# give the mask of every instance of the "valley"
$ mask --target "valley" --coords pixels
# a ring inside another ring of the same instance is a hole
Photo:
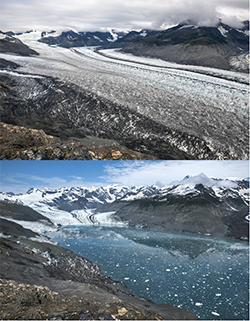
[[[40,55],[29,57],[0,54],[0,57],[20,66],[14,71],[1,70],[1,77],[6,84],[13,88],[20,98],[30,104],[29,113],[39,115],[39,109],[54,121],[63,114],[64,123],[72,130],[72,126],[77,131],[82,128],[89,129],[84,134],[115,140],[120,144],[132,150],[150,155],[159,159],[248,159],[248,79],[247,74],[210,68],[177,65],[154,59],[122,55],[113,50],[104,50],[100,52],[88,47],[64,48],[47,45],[27,38],[21,40]],[[19,116],[11,119],[8,106],[2,113],[2,121],[15,122],[22,126],[31,126],[19,111]],[[43,124],[40,115],[35,129],[44,129],[49,134],[48,124]],[[52,98],[50,89],[56,94],[56,101]],[[77,133],[71,136],[79,139],[83,137]]]
[[[53,230],[56,226],[77,225],[99,226],[106,225],[115,225],[154,229],[175,232],[182,232],[201,235],[207,235],[245,240],[249,240],[249,221],[247,216],[249,209],[249,179],[235,180],[221,180],[211,179],[202,173],[198,176],[189,177],[177,183],[161,188],[155,185],[149,186],[134,186],[134,187],[114,185],[103,187],[95,187],[61,188],[57,190],[44,189],[46,190],[32,189],[23,194],[15,195],[4,193],[0,193],[2,213],[13,203],[21,204],[29,207],[46,217],[52,222],[52,226],[39,222],[37,226],[32,222],[22,220],[22,225],[36,231]],[[12,220],[17,223],[16,217],[7,215]]]

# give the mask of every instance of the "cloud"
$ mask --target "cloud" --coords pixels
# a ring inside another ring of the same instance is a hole
[[[152,2],[151,0],[127,0],[123,1],[115,0],[73,0],[69,1],[63,0],[56,0],[52,1],[46,0],[41,1],[39,0],[1,0],[1,27],[3,31],[11,30],[16,31],[24,31],[32,29],[45,30],[53,29],[60,30],[64,30],[71,28],[81,31],[106,29],[110,28],[125,29],[160,28],[165,28],[170,25],[176,24],[184,20],[191,19],[196,20],[199,24],[214,25],[221,16],[225,20],[231,16],[230,21],[237,19],[244,20],[248,19],[248,0],[167,0],[156,0]]]
[[[203,173],[209,178],[203,178],[209,180],[212,178],[218,178],[237,177],[244,178],[249,177],[249,166],[248,161],[121,161],[99,162],[93,161],[94,166],[90,174],[85,178],[79,175],[73,175],[69,173],[73,163],[64,162],[64,171],[60,172],[56,172],[58,166],[56,161],[49,164],[48,170],[42,163],[37,162],[35,170],[32,174],[21,172],[21,167],[19,173],[11,171],[12,163],[10,163],[10,169],[1,175],[1,191],[5,192],[24,193],[32,187],[40,189],[44,188],[57,189],[62,187],[97,186],[103,186],[115,184],[131,186],[150,185],[156,184],[158,186],[162,186],[170,184],[175,181],[181,181],[187,175],[195,176]],[[89,162],[83,161],[78,161],[78,172],[83,173],[87,170]],[[51,176],[47,173],[50,169]],[[22,168],[26,171],[28,169]]]
[[[152,161],[146,161],[144,162],[125,162],[110,164],[105,167],[105,175],[103,178],[108,182],[117,183],[123,185],[143,185],[162,184],[166,185],[178,180],[182,180],[187,175],[198,175],[202,173],[209,177],[221,178],[234,177],[238,177],[245,178],[249,176],[248,161]]]
[[[2,182],[1,191],[11,191],[15,193],[21,193],[25,192],[32,187],[35,187],[39,189],[45,188],[56,189],[62,187],[80,186],[89,184],[81,177],[73,176],[69,176],[69,179],[55,176],[45,177],[33,175],[18,173],[14,173],[10,175],[2,175]]]

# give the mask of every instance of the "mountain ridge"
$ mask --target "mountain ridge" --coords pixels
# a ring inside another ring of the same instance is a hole
[[[154,36],[143,39],[138,39],[123,48],[124,53],[131,53],[135,55],[159,58],[164,60],[182,64],[195,65],[200,65],[208,67],[212,67],[229,70],[238,68],[247,73],[249,69],[247,57],[246,56],[245,66],[241,67],[237,67],[232,59],[249,53],[249,24],[245,23],[242,29],[235,29],[221,22],[219,22],[215,27],[198,26],[191,22],[187,21],[165,30]]]
[[[127,31],[116,31],[112,29],[109,31],[76,31],[70,30],[59,33],[53,30],[47,32],[30,30],[24,33],[1,32],[2,38],[4,33],[9,42],[9,46],[13,46],[12,42],[19,42],[20,48],[21,39],[25,39],[28,37],[51,46],[60,46],[65,48],[89,46],[95,46],[105,48],[123,48],[122,51],[136,55],[157,58],[172,62],[193,65],[199,65],[229,70],[234,69],[240,71],[249,72],[249,21],[242,21],[242,27],[235,28],[220,21],[214,26],[200,26],[195,21],[187,20],[164,30],[143,29],[139,31],[135,30]],[[24,49],[20,50],[19,54],[23,54]],[[28,54],[38,54],[30,51]],[[6,45],[7,42],[1,39]]]
[[[242,179],[232,181],[227,179],[217,179],[209,178],[203,174],[190,176],[182,181],[164,187],[152,186],[145,186],[133,187],[114,185],[102,187],[68,187],[55,190],[43,189],[30,189],[27,193],[16,195],[1,192],[0,197],[1,201],[21,202],[37,211],[52,221],[55,225],[86,224],[117,224],[166,230],[224,237],[230,237],[242,239],[248,238],[249,184],[249,179]]]

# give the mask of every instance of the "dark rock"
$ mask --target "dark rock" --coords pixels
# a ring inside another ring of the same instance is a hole
[[[19,67],[21,66],[15,63],[2,58],[0,58],[0,69],[11,70],[15,69]],[[0,84],[2,86],[5,84],[1,83]]]
[[[1,216],[6,218],[18,220],[29,221],[34,222],[42,220],[44,222],[46,222],[52,224],[52,222],[46,217],[37,212],[31,208],[27,206],[25,206],[19,203],[13,203],[4,201],[0,201],[0,208]]]
[[[204,235],[207,234],[219,237],[232,237],[238,239],[249,239],[249,226],[248,222],[245,218],[249,211],[249,205],[246,204],[243,199],[236,195],[230,195],[230,192],[221,198],[217,197],[211,188],[205,187],[201,184],[195,188],[201,192],[197,194],[196,192],[185,195],[168,194],[165,196],[156,196],[151,198],[141,199],[129,202],[118,210],[115,215],[118,220],[127,221],[130,226],[143,227],[180,232],[184,232]]]
[[[193,22],[188,21],[161,32],[154,36],[142,39],[138,39],[127,46],[123,49],[126,52],[141,56],[154,57],[173,62],[183,64],[196,65],[219,68],[222,69],[233,69],[229,61],[232,56],[236,56],[245,53],[249,51],[249,39],[248,35],[240,30],[237,30],[222,23],[220,23],[215,27],[196,26]],[[220,32],[219,28],[223,28],[226,32],[225,36]]]
[[[23,56],[27,56],[38,55],[38,53],[34,50],[30,49],[27,45],[23,44],[20,40],[10,35],[7,35],[6,33],[6,37],[4,39],[0,39],[0,52],[3,53],[12,53]]]
[[[17,238],[23,237],[27,238],[31,237],[35,237],[39,235],[38,234],[29,229],[25,229],[20,225],[16,223],[12,222],[9,221],[2,218],[0,218],[0,230],[3,235],[13,236]]]
[[[106,45],[113,41],[114,40],[112,34],[109,32],[75,32],[71,30],[70,31],[62,32],[61,35],[57,36],[53,36],[53,35],[48,36],[43,33],[42,38],[38,40],[49,45],[55,45],[67,48],[73,47],[94,46],[101,46]]]
[[[160,33],[160,31],[156,30],[150,30],[144,29],[140,31],[131,31],[122,37],[121,37],[115,41],[115,42],[103,45],[102,44],[102,48],[122,48],[126,46],[132,42],[136,41],[140,39],[144,39],[148,37],[154,36]]]

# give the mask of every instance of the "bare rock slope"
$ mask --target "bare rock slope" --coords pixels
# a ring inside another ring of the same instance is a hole
[[[243,54],[249,52],[249,35],[243,31],[249,30],[249,23],[245,22],[244,26],[238,30],[220,22],[217,26],[212,27],[198,26],[193,21],[186,21],[174,27],[168,29],[148,38],[139,39],[131,43],[123,49],[125,52],[129,52],[138,55],[161,58],[165,60],[183,64],[196,65],[224,69],[234,69],[234,65],[230,62],[232,58]],[[247,62],[244,66],[242,65],[240,69],[248,73],[249,67]]]

